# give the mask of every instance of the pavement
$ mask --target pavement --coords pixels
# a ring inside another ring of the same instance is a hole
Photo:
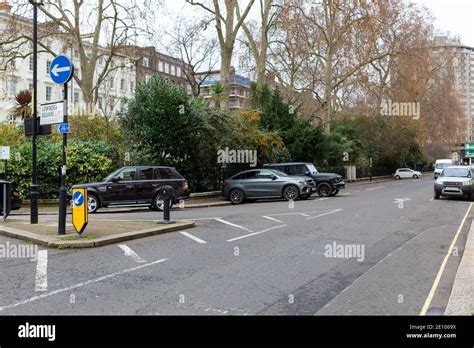
[[[171,219],[196,222],[193,229],[163,234],[93,249],[65,250],[37,248],[33,255],[16,256],[8,255],[0,258],[0,315],[289,315],[443,315],[449,303],[464,250],[474,212],[470,202],[451,198],[433,200],[433,179],[429,177],[420,180],[384,181],[350,185],[336,197],[312,199],[290,203],[282,200],[262,201],[235,206],[224,206],[195,209],[176,209],[172,211]],[[155,220],[158,213],[142,209],[136,210],[103,211],[90,216],[90,220],[106,224],[111,220],[118,222]],[[0,235],[0,256],[3,246],[19,245],[17,240]]]

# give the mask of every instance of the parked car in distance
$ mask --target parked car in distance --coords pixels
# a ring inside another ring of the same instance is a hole
[[[454,196],[463,197],[467,199],[474,199],[474,187],[473,172],[470,166],[449,166],[443,170],[437,179],[434,184],[434,198],[438,199],[442,196]]]
[[[170,204],[173,204],[185,199],[189,198],[190,194],[189,186],[187,181],[175,168],[158,166],[134,166],[121,168],[107,176],[102,182],[74,185],[73,188],[86,188],[88,193],[88,202],[89,212],[94,213],[100,208],[121,205],[147,205],[151,210],[162,211],[164,206],[164,202],[159,195],[160,188],[165,185],[170,185],[173,189],[173,197]]]
[[[275,169],[283,172],[289,175],[304,176],[312,178],[315,183],[314,191],[316,191],[320,197],[336,196],[340,190],[345,188],[345,183],[342,178],[342,176],[334,173],[320,173],[315,166],[311,163],[293,162],[295,163],[266,164],[262,167],[270,169]]]
[[[277,170],[271,169],[256,169],[241,172],[224,181],[222,189],[222,194],[225,199],[230,199],[232,204],[242,204],[246,199],[281,198],[288,200],[306,199],[311,196],[314,185],[313,179],[303,176],[291,176]]]
[[[422,174],[421,172],[413,170],[409,168],[399,168],[401,169],[397,169],[393,176],[394,176],[395,179],[398,180],[406,178],[411,178],[416,179],[421,178]]]
[[[452,159],[439,159],[435,161],[434,178],[434,179],[438,179],[437,178],[446,167],[451,166],[454,164]]]

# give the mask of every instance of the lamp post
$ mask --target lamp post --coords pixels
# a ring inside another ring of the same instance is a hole
[[[39,194],[37,180],[37,145],[36,147],[37,127],[37,74],[38,70],[37,63],[38,50],[37,52],[38,34],[37,28],[38,26],[37,20],[38,14],[38,6],[43,5],[43,0],[29,0],[30,4],[33,5],[33,121],[32,144],[32,174],[31,191],[30,224],[38,224],[38,198]]]

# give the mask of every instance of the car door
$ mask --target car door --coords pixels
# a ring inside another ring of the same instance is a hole
[[[252,192],[253,197],[269,197],[280,196],[280,188],[281,184],[278,180],[278,177],[270,171],[266,170],[258,170],[255,174],[255,178],[251,180],[250,185]]]
[[[135,181],[134,185],[136,190],[137,198],[138,203],[148,203],[152,201],[154,189],[153,172],[154,171],[153,167],[141,167],[137,169]]]
[[[242,174],[238,182],[240,184],[244,191],[246,197],[259,197],[259,188],[257,183],[258,181],[257,174],[260,170],[253,170],[242,173]]]
[[[107,186],[106,202],[125,204],[130,203],[135,203],[137,200],[138,196],[137,196],[135,184],[136,168],[125,168],[115,175],[114,179],[117,179],[118,181],[109,183]]]

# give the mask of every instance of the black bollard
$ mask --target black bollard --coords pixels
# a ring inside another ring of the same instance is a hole
[[[170,224],[174,223],[170,218],[170,212],[171,200],[173,196],[173,188],[170,186],[162,186],[160,190],[160,195],[161,199],[163,199],[164,203],[163,216],[163,220],[159,223],[166,224]]]

